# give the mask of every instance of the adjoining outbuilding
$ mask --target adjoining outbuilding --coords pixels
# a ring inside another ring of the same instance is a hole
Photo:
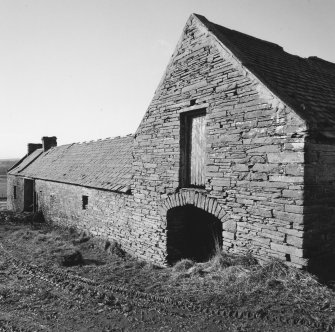
[[[8,172],[8,208],[15,210],[41,210],[47,220],[88,230],[93,234],[118,241],[124,250],[138,257],[160,264],[171,263],[181,258],[191,258],[201,261],[209,258],[217,247],[230,252],[251,252],[260,260],[276,257],[295,267],[307,267],[321,257],[334,255],[335,244],[335,64],[315,57],[303,58],[287,53],[279,46],[215,24],[200,15],[192,14],[189,19],[146,113],[135,134],[125,137],[56,147],[56,138],[43,138],[43,146],[31,145],[26,156]]]

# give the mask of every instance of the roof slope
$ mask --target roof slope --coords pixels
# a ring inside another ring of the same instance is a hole
[[[298,56],[287,53],[280,46],[218,25],[208,21],[205,17],[194,14],[241,62],[248,69],[270,89],[275,94],[291,107],[312,125],[323,128],[332,127],[335,123],[335,64],[316,57],[302,58]]]
[[[18,174],[29,165],[37,158],[42,154],[43,150],[41,149],[37,149],[29,155],[27,155],[10,168],[8,169],[8,173],[11,174]]]
[[[53,148],[43,153],[40,148],[26,158],[16,167],[8,173],[12,175],[20,175],[29,177],[78,185],[103,189],[125,193],[130,190],[132,178],[132,158],[133,136],[131,135],[125,137],[65,145]],[[34,162],[28,163],[26,159],[33,160],[33,155],[38,157]]]

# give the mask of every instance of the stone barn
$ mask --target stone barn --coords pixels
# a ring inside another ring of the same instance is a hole
[[[202,261],[209,259],[218,247],[229,252],[244,253],[250,250],[260,261],[275,256],[295,267],[307,267],[319,258],[333,255],[335,247],[335,65],[316,57],[303,58],[287,53],[278,45],[211,23],[203,16],[192,14],[187,22],[180,39],[143,119],[134,135],[111,139],[57,146],[55,137],[44,137],[41,144],[28,144],[28,154],[8,172],[8,207],[13,210],[42,211],[46,219],[56,223],[85,229],[95,235],[116,240],[128,252],[140,258],[162,265],[186,258]]]

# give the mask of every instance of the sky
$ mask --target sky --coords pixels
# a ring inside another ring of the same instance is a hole
[[[0,159],[19,158],[26,154],[27,143],[40,143],[42,136],[57,136],[59,145],[125,135],[135,132],[152,98],[182,32],[184,26],[191,13],[197,13],[218,24],[281,45],[287,52],[304,57],[316,56],[335,63],[335,0],[154,0],[0,0]]]

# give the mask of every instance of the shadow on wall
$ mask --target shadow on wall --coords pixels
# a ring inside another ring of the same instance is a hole
[[[220,220],[211,214],[192,205],[187,205],[178,207],[170,209],[167,213],[167,260],[168,264],[173,264],[181,259],[186,258],[191,259],[197,262],[201,262],[209,260],[222,246],[222,224]]]
[[[326,282],[330,280],[335,280],[335,139],[330,139],[320,135],[315,135],[311,134],[306,141],[305,150],[304,196],[304,222],[303,226],[304,230],[303,246],[305,253],[305,257],[309,258],[308,266],[308,270],[320,278],[321,281]]]

